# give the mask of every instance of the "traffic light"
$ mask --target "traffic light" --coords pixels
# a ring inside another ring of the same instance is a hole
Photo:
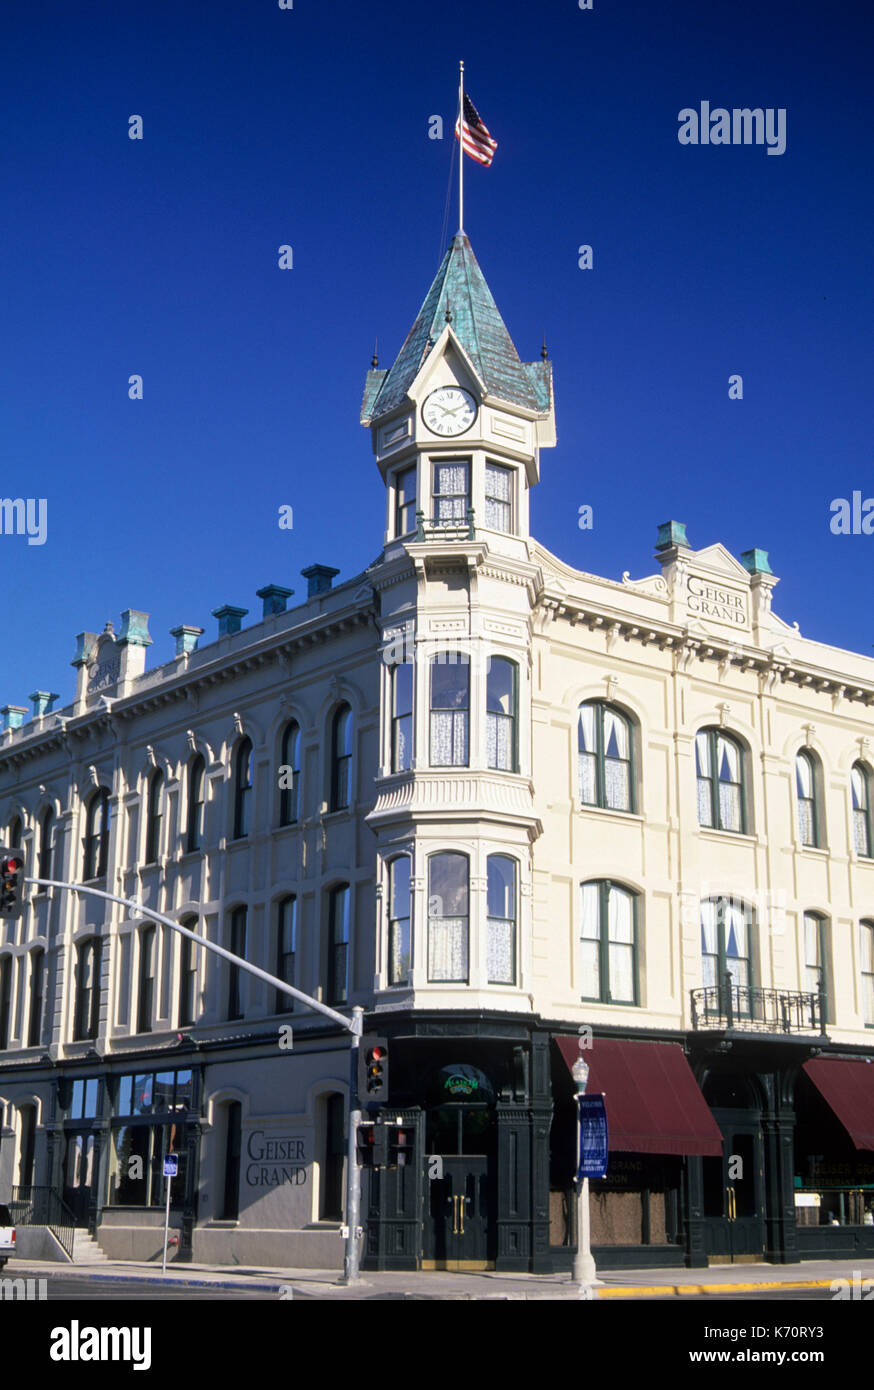
[[[385,1103],[388,1099],[388,1044],[386,1038],[373,1036],[363,1036],[360,1043],[358,1087],[360,1103],[367,1105],[377,1105]]]
[[[363,1167],[374,1167],[374,1123],[365,1121],[359,1123],[357,1130],[357,1140],[356,1145],[358,1166]]]
[[[24,855],[22,849],[9,849],[0,847],[0,918],[19,918],[22,914],[24,905],[23,900],[25,872]]]

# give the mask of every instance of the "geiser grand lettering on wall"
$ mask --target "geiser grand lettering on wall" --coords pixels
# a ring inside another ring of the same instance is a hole
[[[296,1186],[306,1183],[307,1175],[305,1141],[302,1137],[291,1135],[277,1135],[267,1138],[264,1130],[253,1130],[248,1137],[246,1149],[249,1160],[245,1170],[245,1182],[252,1187],[273,1187],[288,1183]]]
[[[705,620],[746,627],[749,623],[748,610],[748,595],[739,590],[710,581],[699,575],[689,575],[687,583],[686,607],[689,615]]]

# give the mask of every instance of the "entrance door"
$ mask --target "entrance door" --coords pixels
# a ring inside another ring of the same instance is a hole
[[[763,1258],[765,1242],[763,1159],[762,1135],[759,1123],[750,1117],[750,1111],[713,1110],[713,1115],[723,1134],[723,1156],[703,1159],[705,1232],[706,1250],[711,1263],[729,1263],[756,1262]]]
[[[489,1193],[488,1160],[485,1156],[465,1155],[442,1157],[442,1177],[436,1177],[429,1182],[430,1223],[433,1234],[433,1259],[427,1262],[429,1266],[451,1270],[489,1268],[488,1249]]]
[[[89,1130],[68,1130],[66,1134],[66,1150],[64,1170],[63,1200],[73,1213],[77,1226],[87,1226],[92,1186],[96,1179],[94,1171],[94,1134]]]

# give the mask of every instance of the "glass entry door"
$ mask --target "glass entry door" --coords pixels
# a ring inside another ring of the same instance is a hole
[[[66,1130],[66,1150],[64,1166],[63,1200],[73,1213],[77,1226],[87,1226],[93,1186],[96,1179],[94,1168],[94,1133],[90,1130],[71,1130]]]
[[[759,1122],[751,1117],[749,1111],[712,1110],[713,1115],[723,1134],[723,1156],[703,1159],[704,1204],[706,1251],[712,1263],[754,1262],[762,1259],[765,1245],[763,1157],[762,1135]]]

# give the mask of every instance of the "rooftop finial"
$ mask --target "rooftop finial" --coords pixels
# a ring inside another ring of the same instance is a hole
[[[371,365],[371,369],[377,369],[379,365],[378,352],[378,338],[375,338],[374,349]]]
[[[451,324],[452,320],[452,313],[451,306],[447,300],[445,311],[445,320],[447,324]]]
[[[545,331],[544,329],[542,337],[541,357],[543,361],[548,360],[548,351],[545,339]]]

